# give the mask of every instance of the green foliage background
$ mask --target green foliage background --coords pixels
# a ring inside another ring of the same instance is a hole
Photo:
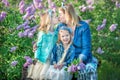
[[[120,57],[119,59],[120,53],[120,20],[119,22],[120,14],[120,8],[116,8],[114,3],[110,0],[100,0],[96,1],[96,4],[94,4],[95,8],[93,11],[90,11],[82,12],[77,8],[83,4],[85,4],[85,0],[78,0],[78,2],[76,2],[73,0],[67,0],[67,3],[73,3],[74,6],[79,15],[85,20],[88,19],[92,19],[92,22],[90,22],[90,27],[92,35],[92,51],[93,55],[97,57],[101,62],[101,64],[99,68],[98,69],[98,80],[120,80]],[[25,55],[31,56],[33,59],[34,54],[32,51],[32,40],[33,42],[36,38],[36,34],[33,39],[29,38],[19,38],[18,36],[18,32],[20,31],[16,30],[16,28],[17,26],[23,23],[22,16],[19,12],[18,7],[18,2],[19,4],[20,0],[8,0],[10,3],[10,7],[8,8],[3,7],[3,3],[2,5],[0,1],[0,13],[1,11],[5,11],[7,12],[7,16],[4,21],[0,22],[0,80],[16,80],[21,78],[22,67],[25,61],[24,58]],[[98,25],[102,23],[102,21],[105,17],[107,19],[107,23],[104,29],[98,32],[96,29]],[[116,23],[118,24],[117,28],[114,32],[110,32],[109,29],[110,25],[114,23]],[[103,49],[104,53],[102,54],[97,54],[96,51],[98,47],[101,47]],[[19,63],[14,67],[11,66],[11,62],[16,59]],[[10,51],[9,51],[12,46],[18,46],[17,50],[11,53]],[[60,6],[62,0],[52,0],[57,4],[55,5]],[[27,4],[28,3],[29,4],[33,0],[25,0]],[[45,2],[47,6],[47,4],[46,0]],[[117,37],[118,39],[115,38]]]

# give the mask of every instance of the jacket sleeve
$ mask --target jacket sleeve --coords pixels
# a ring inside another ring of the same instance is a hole
[[[57,48],[57,46],[56,43],[52,50],[51,57],[51,65],[58,63],[57,62],[57,58],[56,60],[57,56],[56,52]]]
[[[91,35],[89,25],[86,23],[84,26],[86,27],[83,29],[82,36],[82,52],[81,53],[87,56],[89,56],[91,53]]]

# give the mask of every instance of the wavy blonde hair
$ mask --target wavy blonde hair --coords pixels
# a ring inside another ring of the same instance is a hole
[[[58,10],[63,12],[65,15],[65,9],[61,7],[59,7]]]
[[[66,24],[69,24],[69,22],[71,26],[74,26],[78,25],[79,26],[80,25],[79,22],[81,19],[76,13],[74,8],[72,4],[66,4],[65,7],[65,12]]]
[[[38,30],[46,32],[48,32],[49,29],[47,28],[52,25],[49,23],[51,23],[51,19],[48,12],[44,13],[40,16],[40,26]]]

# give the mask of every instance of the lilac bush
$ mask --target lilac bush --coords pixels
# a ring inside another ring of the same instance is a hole
[[[97,59],[101,61],[101,65],[98,69],[98,79],[101,80],[120,80],[119,73],[120,75],[120,69],[119,71],[120,63],[120,58],[119,60],[120,52],[120,26],[119,28],[120,23],[119,19],[120,15],[119,16],[120,10],[120,1],[118,0],[98,0],[100,1],[94,0],[60,0],[62,1],[54,0],[18,0],[1,0],[0,5],[0,73],[3,73],[0,75],[0,79],[5,80],[16,80],[21,78],[21,75],[22,67],[26,67],[30,64],[31,64],[34,57],[34,53],[32,51],[32,47],[37,38],[36,33],[37,33],[37,29],[40,25],[39,26],[40,21],[40,17],[39,15],[44,12],[48,9],[51,9],[55,11],[56,15],[58,15],[58,7],[60,7],[62,2],[67,3],[72,3],[74,6],[76,10],[78,15],[81,16],[84,21],[85,21],[90,25],[92,41],[92,51],[93,55],[97,57]],[[82,68],[74,63],[69,70],[70,72],[71,70],[74,72]],[[29,56],[31,59],[24,59],[24,56]],[[54,22],[58,22],[55,18]],[[82,65],[84,68],[84,64],[79,64]],[[55,16],[56,18],[59,16]]]

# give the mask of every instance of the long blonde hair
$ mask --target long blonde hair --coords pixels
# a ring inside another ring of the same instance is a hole
[[[72,26],[80,25],[79,22],[81,19],[76,13],[74,8],[72,4],[66,4],[65,7],[65,12],[66,24],[70,23],[71,27]]]
[[[44,13],[40,16],[40,25],[39,30],[41,31],[48,32],[49,28],[48,30],[48,27],[51,26],[51,19],[48,12]]]

